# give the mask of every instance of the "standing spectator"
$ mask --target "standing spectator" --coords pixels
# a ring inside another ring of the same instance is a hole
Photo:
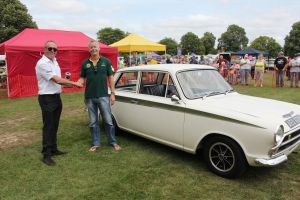
[[[251,56],[251,57],[250,59],[250,55],[248,59],[250,60],[251,69],[250,74],[252,79],[255,79],[255,69],[256,57],[255,56]]]
[[[254,75],[255,83],[254,85],[255,87],[259,85],[261,87],[263,87],[263,82],[264,72],[266,65],[265,59],[264,59],[262,54],[259,54],[258,58],[255,63],[254,66],[255,66],[255,70]]]
[[[158,64],[158,62],[156,58],[152,58],[150,61],[150,63],[151,65]]]
[[[100,56],[100,47],[98,42],[94,40],[89,42],[88,46],[90,54],[90,57],[83,62],[81,67],[80,78],[77,82],[84,83],[86,80],[85,97],[85,102],[88,109],[90,121],[90,128],[92,139],[92,143],[91,147],[88,151],[95,152],[100,146],[100,130],[98,116],[98,109],[100,112],[105,124],[105,130],[107,131],[108,139],[109,144],[117,151],[121,149],[117,142],[115,138],[115,129],[112,118],[111,109],[111,105],[113,105],[115,101],[114,85],[113,70],[112,66],[110,62],[106,57]],[[112,94],[108,95],[108,81],[111,93]]]
[[[227,74],[227,66],[225,62],[224,61],[220,64],[222,65],[219,65],[219,69],[218,69],[220,74],[225,78],[226,78]]]
[[[289,82],[290,80],[290,63],[292,59],[291,57],[288,57],[288,64],[286,72],[286,76],[288,80]]]
[[[296,88],[300,87],[298,85],[299,80],[300,66],[300,53],[296,53],[298,54],[295,54],[294,59],[291,60],[289,64],[290,66],[290,81],[291,81],[290,85],[291,89],[293,87],[298,87]]]
[[[242,60],[241,58],[240,65],[240,69],[241,81],[241,85],[248,85],[248,78],[251,71],[251,67],[250,60],[248,58],[248,54],[245,54],[244,58]]]
[[[171,64],[172,62],[171,57],[167,56],[166,62],[167,64]]]
[[[229,74],[228,82],[233,85],[237,84],[238,74],[240,67],[238,63],[235,63],[230,67]]]
[[[210,64],[211,66],[216,68],[217,70],[219,68],[219,64],[217,63],[219,59],[218,55],[217,58],[216,56]]]
[[[274,67],[276,75],[276,87],[283,87],[284,85],[284,72],[287,68],[288,63],[287,60],[284,56],[283,52],[279,52],[278,56],[275,60],[274,63]]]
[[[199,64],[203,65],[207,65],[208,64],[205,59],[203,55],[200,56]]]
[[[58,63],[55,57],[57,53],[57,46],[55,42],[50,40],[45,43],[44,48],[44,54],[41,59],[37,63],[35,68],[38,85],[38,101],[41,108],[42,114],[43,125],[42,138],[42,144],[43,146],[42,150],[43,158],[42,160],[46,165],[51,166],[55,165],[55,161],[52,160],[52,156],[61,155],[66,153],[58,150],[57,145],[57,133],[59,125],[60,117],[62,109],[62,102],[60,96],[61,91],[62,93],[61,85],[69,87],[72,85],[79,87],[82,87],[82,84],[65,79],[61,78],[61,71]]]
[[[190,62],[190,64],[198,64],[198,63],[195,56],[192,56]]]
[[[229,63],[228,60],[227,60],[222,56],[224,55],[220,55],[217,61],[219,73],[220,72],[225,79],[227,76],[227,67]]]

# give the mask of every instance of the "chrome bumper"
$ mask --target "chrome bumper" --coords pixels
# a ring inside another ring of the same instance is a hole
[[[279,153],[282,154],[278,156],[273,158],[267,159],[259,158],[255,159],[255,162],[260,165],[265,166],[274,166],[279,164],[287,160],[287,155],[288,155],[294,151],[300,144],[300,140],[299,139],[296,143]]]
[[[255,162],[261,165],[266,166],[274,166],[279,164],[287,160],[287,156],[286,155],[282,155],[280,156],[272,159],[255,159]]]

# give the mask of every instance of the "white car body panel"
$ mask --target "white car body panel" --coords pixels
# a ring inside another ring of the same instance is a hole
[[[191,100],[185,97],[183,93],[175,74],[180,71],[196,69],[212,70],[213,68],[208,66],[190,65],[155,65],[149,66],[130,67],[120,70],[117,74],[130,71],[156,71],[169,72],[178,91],[181,100],[177,102],[172,102],[170,98],[120,91],[116,87],[116,102],[112,109],[113,114],[119,127],[123,129],[144,137],[194,154],[203,144],[201,143],[206,136],[212,134],[217,134],[226,136],[234,140],[241,147],[249,165],[253,166],[278,164],[287,159],[281,155],[287,156],[300,145],[300,123],[291,128],[284,121],[290,118],[300,114],[300,106],[295,104],[288,103],[274,100],[242,95],[235,92],[200,98]],[[274,141],[274,135],[277,129],[281,124],[284,128],[285,137],[294,132],[299,134],[296,134],[292,137],[288,137],[288,140],[295,140],[291,146],[285,148],[278,154],[270,155],[270,150],[276,145]],[[274,161],[267,162],[277,157],[281,157]]]

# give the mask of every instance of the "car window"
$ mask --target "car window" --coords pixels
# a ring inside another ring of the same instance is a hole
[[[116,83],[115,88],[117,91],[121,91],[136,92],[137,84],[137,82],[138,72],[126,72],[121,74]]]
[[[171,98],[172,95],[176,95],[179,97],[177,90],[171,77],[168,72],[142,72],[141,78],[142,77],[140,89],[140,93],[144,94],[149,95],[164,97]]]
[[[175,86],[171,76],[169,76],[167,88],[167,93],[166,97],[169,98],[171,98],[173,95],[177,95],[175,96],[179,97],[179,94],[178,94],[176,86]]]
[[[150,85],[157,84],[158,78],[159,73],[157,72],[142,72],[142,84],[146,85]]]
[[[228,84],[218,71],[214,70],[191,70],[189,71],[183,71],[177,74],[177,77],[183,93],[189,99],[193,99],[220,94],[224,94],[230,91],[233,91],[232,87]]]
[[[162,72],[153,72],[143,71],[141,75],[141,78],[140,93],[143,94],[156,96],[165,97],[166,93],[166,84],[163,84],[162,81],[166,73]]]

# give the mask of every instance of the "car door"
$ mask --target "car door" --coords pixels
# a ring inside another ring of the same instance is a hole
[[[145,71],[141,72],[127,72],[120,75],[116,81],[116,104],[112,107],[113,113],[117,121],[120,128],[134,133],[149,139],[172,146],[176,148],[182,149],[183,145],[183,135],[184,109],[185,105],[181,100],[172,102],[171,97],[172,94],[178,95],[177,89],[172,80],[171,76],[165,72],[150,72]]]
[[[137,110],[138,119],[136,119],[135,131],[144,136],[145,137],[150,138],[156,141],[181,149],[183,145],[183,132],[184,114],[184,110],[185,104],[181,101],[171,101],[171,92],[178,96],[178,93],[170,75],[166,72],[160,72],[142,71],[140,77],[139,98],[135,100],[137,101],[135,107]]]
[[[129,131],[133,132],[137,129],[136,125],[139,119],[140,109],[136,105],[138,98],[138,92],[137,94],[139,71],[130,71],[128,72],[117,73],[115,76],[117,79],[115,85],[115,91],[116,99],[115,103],[112,107],[112,112],[120,128]]]

